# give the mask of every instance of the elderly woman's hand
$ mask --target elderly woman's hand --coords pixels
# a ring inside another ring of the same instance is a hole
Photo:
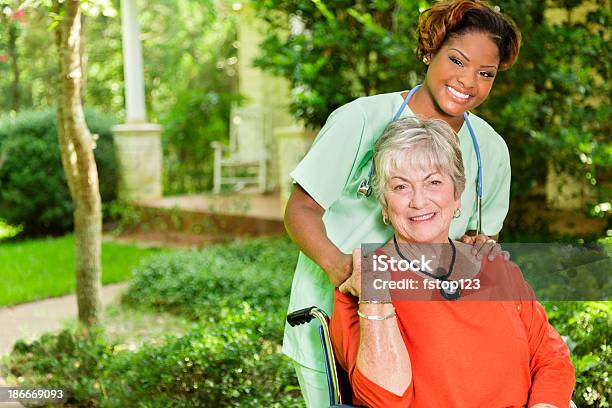
[[[501,247],[497,242],[486,235],[482,234],[476,236],[464,235],[461,237],[461,241],[466,244],[473,246],[472,250],[472,254],[476,256],[480,261],[483,257],[488,255],[488,259],[492,261],[498,256],[503,256],[505,260],[509,260],[510,256],[509,252],[503,251]]]
[[[354,249],[352,255],[353,264],[352,267],[352,273],[350,277],[345,281],[339,287],[340,292],[344,293],[348,293],[354,296],[359,298],[361,294],[361,249]]]

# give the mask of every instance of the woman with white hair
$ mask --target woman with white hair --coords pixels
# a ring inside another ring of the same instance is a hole
[[[461,196],[465,183],[463,164],[456,136],[447,123],[436,120],[419,120],[408,118],[391,123],[374,147],[374,187],[382,208],[382,217],[394,230],[393,239],[377,254],[397,259],[418,259],[418,251],[437,254],[431,272],[418,268],[399,274],[397,267],[389,273],[374,275],[392,282],[408,276],[416,282],[418,301],[405,294],[411,290],[393,290],[392,284],[373,286],[372,273],[361,266],[363,259],[359,250],[354,251],[353,275],[336,291],[330,330],[337,358],[349,375],[353,391],[353,403],[370,407],[569,407],[575,378],[567,346],[547,320],[545,310],[535,300],[518,267],[502,258],[477,260],[470,252],[471,246],[449,238],[450,223],[461,205]],[[484,301],[478,290],[467,290],[462,293],[437,284],[463,280],[486,281],[503,292],[489,292],[490,300]],[[456,301],[471,296],[472,300]]]

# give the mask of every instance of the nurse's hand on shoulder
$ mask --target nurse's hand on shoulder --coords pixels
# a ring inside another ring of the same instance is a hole
[[[338,287],[350,277],[353,269],[353,263],[352,256],[347,254],[342,253],[338,250],[338,255],[333,256],[333,257],[325,268],[324,268],[331,282],[334,287]]]
[[[339,287],[340,292],[344,293],[348,293],[358,298],[360,297],[361,291],[361,249],[354,249],[352,256],[352,273],[350,277]]]
[[[498,256],[503,256],[505,260],[509,260],[510,256],[509,252],[502,250],[501,246],[487,235],[481,234],[476,236],[463,235],[460,240],[464,243],[473,246],[472,253],[479,260],[483,259],[484,256],[488,256],[488,260],[493,260]]]

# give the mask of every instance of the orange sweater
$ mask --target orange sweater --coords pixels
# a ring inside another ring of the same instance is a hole
[[[549,403],[561,408],[569,406],[575,380],[567,346],[554,328],[549,324],[543,306],[532,300],[498,301],[393,301],[401,334],[408,351],[413,373],[412,381],[403,396],[398,396],[369,380],[355,365],[359,343],[359,319],[357,315],[358,304],[353,296],[343,294],[336,290],[334,308],[330,324],[332,340],[339,363],[349,374],[353,392],[353,404],[386,408],[403,407],[485,407],[490,408],[531,406],[537,403]],[[517,266],[498,257],[494,262],[484,261],[481,276],[518,277],[528,291]]]

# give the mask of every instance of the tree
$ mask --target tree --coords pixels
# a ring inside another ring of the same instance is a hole
[[[76,278],[76,289],[79,320],[86,325],[96,324],[99,320],[101,311],[100,291],[101,259],[101,236],[102,224],[101,201],[99,190],[98,174],[93,152],[95,142],[86,124],[81,100],[82,62],[81,26],[82,14],[79,0],[53,0],[52,7],[57,19],[55,37],[59,60],[59,69],[57,115],[58,137],[63,165],[74,206],[74,230],[76,246],[75,256]]]
[[[546,178],[547,165],[553,166],[557,171],[571,173],[579,181],[594,186],[599,195],[597,202],[609,201],[610,193],[611,170],[612,144],[609,136],[612,132],[612,107],[610,98],[612,94],[612,49],[609,39],[612,14],[608,0],[587,1],[583,0],[525,1],[507,1],[502,2],[502,9],[513,17],[523,33],[523,45],[516,66],[502,75],[490,98],[478,111],[507,139],[512,158],[513,174],[513,196],[526,196],[533,187]]]
[[[253,4],[258,15],[266,21],[270,27],[261,46],[262,50],[261,56],[255,61],[257,65],[289,80],[293,89],[293,98],[290,108],[295,117],[302,120],[310,127],[321,127],[330,113],[340,106],[360,96],[399,90],[418,83],[418,77],[424,73],[423,65],[413,56],[416,43],[415,21],[418,17],[420,0],[383,1],[347,0],[330,2],[303,0],[289,2],[282,0],[254,0]]]

